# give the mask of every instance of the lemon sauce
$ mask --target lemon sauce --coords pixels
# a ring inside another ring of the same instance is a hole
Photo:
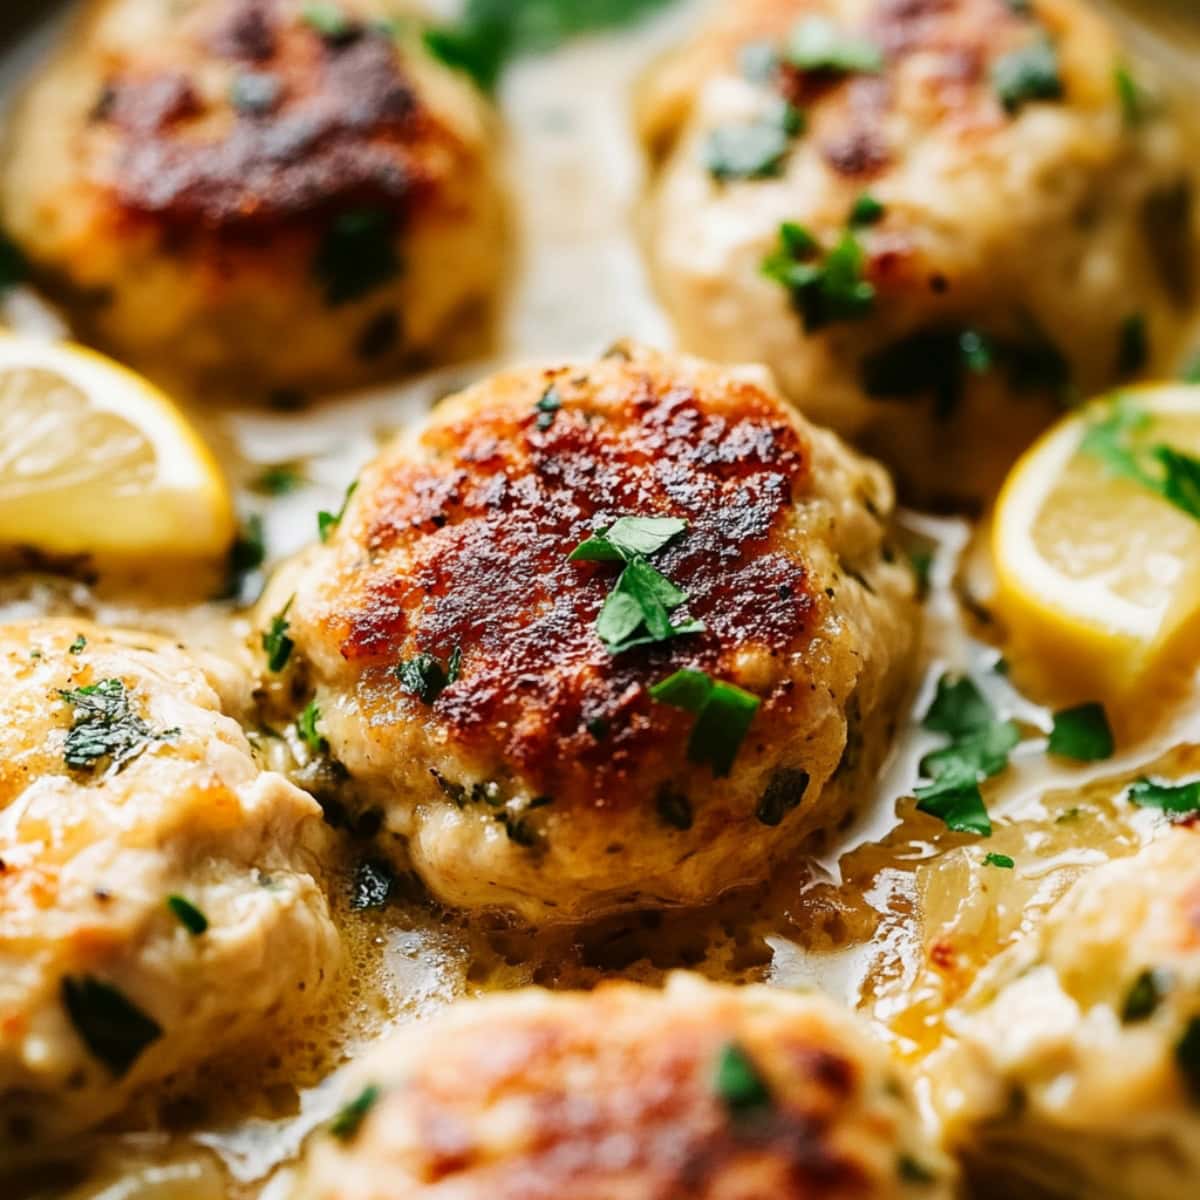
[[[946,1008],[964,993],[978,969],[1037,921],[1085,869],[1134,853],[1152,837],[1162,818],[1127,802],[1128,782],[1156,769],[1173,778],[1200,770],[1200,698],[1186,679],[1177,697],[1105,761],[1078,765],[1045,754],[1052,711],[1026,694],[1028,663],[1001,660],[1004,636],[988,609],[994,592],[985,531],[962,519],[903,513],[904,539],[932,550],[918,686],[888,762],[855,821],[823,855],[786,864],[767,888],[732,896],[702,912],[633,914],[534,935],[496,919],[467,919],[439,908],[414,885],[381,911],[351,912],[348,886],[363,849],[347,841],[333,887],[335,915],[350,952],[339,999],[315,1022],[250,1068],[221,1064],[150,1098],[65,1161],[21,1180],[5,1196],[108,1200],[282,1200],[301,1142],[335,1111],[338,1071],[363,1046],[398,1024],[427,1016],[460,997],[519,986],[586,987],[614,977],[657,983],[671,968],[688,967],[717,979],[822,989],[860,1010],[916,1069],[942,1037]],[[645,173],[631,130],[631,91],[657,54],[677,43],[709,4],[686,1],[631,34],[592,38],[514,67],[502,93],[521,257],[494,360],[448,367],[408,381],[333,399],[314,399],[297,412],[239,405],[233,396],[190,397],[165,368],[159,381],[185,406],[235,486],[241,516],[260,518],[268,570],[314,540],[318,510],[337,511],[347,486],[385,440],[424,416],[441,397],[511,361],[594,355],[624,335],[669,347],[671,331],[649,288],[632,227]],[[7,621],[61,613],[160,632],[250,666],[249,620],[231,602],[179,594],[178,567],[99,585],[86,566],[70,574],[26,562],[0,574],[0,615]],[[1000,718],[1017,722],[1022,736],[1006,770],[982,786],[995,831],[987,840],[954,831],[915,807],[919,761],[938,741],[920,723],[945,672],[970,673]],[[64,331],[58,316],[26,290],[8,296],[2,315],[12,328],[53,337]],[[48,42],[42,30],[15,54],[4,82],[27,68]],[[290,749],[265,749],[270,765],[291,769]],[[1011,857],[1011,870],[987,864],[987,854]]]

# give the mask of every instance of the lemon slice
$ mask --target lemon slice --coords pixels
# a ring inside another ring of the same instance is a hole
[[[0,545],[29,547],[51,554],[88,554],[99,560],[204,559],[224,554],[234,537],[235,522],[230,495],[212,454],[169,399],[141,377],[97,353],[71,345],[0,334]]]
[[[1014,656],[1053,693],[1068,698],[1128,699],[1163,670],[1196,662],[1189,649],[1200,628],[1200,520],[1164,496],[1166,471],[1157,448],[1166,447],[1190,456],[1200,456],[1200,388],[1160,384],[1132,389],[1090,404],[1058,423],[1013,467],[997,503],[992,538],[1000,614],[1009,628]]]

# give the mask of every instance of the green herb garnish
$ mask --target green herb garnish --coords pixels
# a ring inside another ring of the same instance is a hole
[[[729,774],[741,744],[761,703],[759,698],[731,684],[712,680],[705,672],[684,668],[650,688],[650,695],[655,701],[693,713],[696,717],[687,748],[688,761],[709,765],[717,777]]]
[[[1128,799],[1138,807],[1158,809],[1171,816],[1187,817],[1200,812],[1200,780],[1179,784],[1157,783],[1145,777],[1131,784],[1128,791]]]
[[[339,527],[345,516],[350,502],[358,487],[358,481],[356,480],[349,484],[345,493],[342,504],[337,513],[333,513],[323,510],[319,511],[317,516],[318,534],[322,543],[326,542],[333,531]]]
[[[124,1076],[146,1048],[164,1034],[162,1027],[113,986],[89,975],[77,977],[67,976],[61,982],[61,998],[71,1023],[90,1052],[101,1061],[118,1077]]]
[[[714,1073],[713,1084],[715,1092],[730,1115],[738,1118],[769,1109],[772,1105],[771,1093],[766,1081],[752,1060],[737,1042],[730,1041],[723,1045],[718,1053]]]
[[[257,493],[273,496],[282,496],[298,490],[306,481],[301,467],[295,463],[280,463],[265,467],[251,483],[252,489]]]
[[[317,726],[321,716],[321,712],[315,700],[310,700],[297,718],[296,723],[297,732],[312,754],[317,755],[324,754],[328,749],[328,742],[318,731]]]
[[[863,193],[856,199],[849,216],[849,224],[853,227],[861,227],[876,224],[884,217],[886,211],[884,205],[868,193]]]
[[[68,652],[73,655],[80,655],[86,647],[87,643],[85,635],[79,634],[72,642],[68,648]]]
[[[247,582],[264,563],[266,556],[266,548],[262,516],[256,513],[246,517],[230,550],[228,564],[228,571],[224,594],[226,598],[242,600],[247,589]]]
[[[461,648],[455,647],[445,665],[433,654],[420,653],[401,663],[394,669],[403,689],[426,704],[433,704],[447,687],[458,680],[461,667]]]
[[[347,1143],[355,1137],[364,1120],[381,1096],[381,1090],[376,1084],[366,1085],[357,1096],[342,1107],[335,1116],[328,1127],[330,1135]]]
[[[1121,108],[1123,120],[1127,128],[1135,128],[1141,124],[1146,115],[1143,93],[1135,78],[1127,66],[1119,64],[1114,71],[1114,84]]]
[[[852,231],[847,230],[836,244],[821,259],[819,243],[807,229],[794,223],[781,225],[779,247],[762,264],[763,273],[789,291],[793,308],[800,314],[808,331],[816,331],[834,322],[863,319],[873,311],[876,297],[875,287],[864,278],[865,255],[861,245]]]
[[[145,750],[151,742],[177,737],[179,730],[156,731],[134,711],[130,694],[120,679],[106,679],[88,686],[71,690],[59,690],[58,694],[73,707],[73,722],[64,746],[64,762],[73,770],[91,770],[101,759],[108,759],[112,770],[117,771]]]
[[[800,71],[842,74],[853,73],[876,73],[883,69],[884,59],[881,48],[865,38],[846,33],[825,16],[811,15],[800,21],[792,28],[785,52],[785,60]]]
[[[391,896],[395,883],[394,871],[388,863],[379,859],[369,859],[361,862],[356,869],[352,884],[349,903],[352,910],[357,911],[384,907]]]
[[[998,59],[993,66],[992,81],[997,95],[1007,112],[1013,114],[1028,102],[1061,99],[1064,93],[1057,52],[1052,42],[1042,39],[1026,47],[1011,52]]]
[[[261,636],[261,645],[267,656],[267,665],[269,670],[276,673],[282,671],[286,665],[294,648],[294,641],[286,634],[290,626],[287,615],[295,599],[293,594],[280,611],[272,617],[269,627]]]
[[[654,518],[624,517],[580,543],[569,555],[569,561],[602,562],[623,562],[625,566],[597,616],[596,632],[611,654],[619,654],[633,647],[705,631],[704,623],[688,619],[675,625],[670,614],[687,601],[688,596],[648,562],[647,557],[663,548],[686,528],[687,522],[679,518]]]
[[[1151,415],[1138,407],[1130,397],[1120,396],[1109,407],[1108,415],[1093,422],[1088,428],[1080,445],[1081,451],[1099,460],[1112,476],[1131,480],[1156,494],[1193,518],[1200,519],[1200,460],[1162,443],[1136,444],[1135,439],[1149,430],[1153,423]]]
[[[562,400],[556,389],[551,384],[536,403],[535,408],[537,412],[536,425],[537,429],[544,431],[550,428],[557,413],[562,408]]]
[[[339,41],[349,37],[355,28],[354,24],[342,9],[336,4],[317,0],[304,5],[301,16],[304,23],[328,40]]]
[[[168,908],[190,934],[198,936],[206,932],[210,926],[208,920],[203,912],[181,895],[173,894],[167,897],[166,903]]]
[[[1147,1019],[1153,1015],[1170,986],[1170,981],[1163,971],[1153,969],[1146,969],[1137,976],[1126,995],[1122,1009],[1121,1018],[1124,1023],[1135,1023]]]
[[[753,121],[722,126],[711,131],[705,145],[705,161],[711,176],[722,182],[770,177],[779,174],[793,138],[804,130],[804,118],[801,111],[780,97],[769,111]]]
[[[1080,761],[1099,761],[1111,757],[1114,751],[1114,740],[1105,710],[1101,704],[1092,702],[1054,713],[1052,730],[1049,739],[1048,750],[1051,754]]]
[[[390,281],[399,271],[401,265],[394,244],[394,219],[386,210],[372,208],[364,208],[345,212],[336,216],[322,239],[313,262],[313,270],[324,291],[325,302],[332,307],[358,300]]]
[[[1001,869],[1013,869],[1015,865],[1014,859],[1010,856],[998,853],[988,852],[983,860],[985,866],[990,866]]]

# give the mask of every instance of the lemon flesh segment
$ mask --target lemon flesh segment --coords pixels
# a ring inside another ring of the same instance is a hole
[[[225,553],[235,533],[232,498],[211,453],[170,400],[138,375],[97,354],[78,347],[0,336],[0,544],[65,555],[88,554],[99,559],[209,559]]]
[[[1080,448],[1089,426],[1111,411],[1111,401],[1100,401],[1063,420],[1037,443],[1013,469],[998,502],[992,536],[1000,614],[1009,629],[1014,653],[1048,690],[1067,699],[1131,698],[1165,670],[1186,669],[1200,616],[1200,521],[1137,481],[1115,475],[1104,462]],[[1167,386],[1131,389],[1123,395],[1148,419],[1138,438],[1200,457],[1200,388]]]

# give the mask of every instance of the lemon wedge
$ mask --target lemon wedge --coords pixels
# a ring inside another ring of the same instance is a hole
[[[235,535],[235,518],[230,495],[213,455],[172,402],[145,379],[101,355],[78,346],[0,334],[0,545],[28,547],[53,555],[86,554],[99,561],[206,560],[225,554]]]
[[[1053,696],[1071,699],[1131,700],[1165,672],[1191,672],[1198,661],[1192,652],[1200,638],[1200,387],[1156,385],[1133,388],[1089,404],[1059,422],[1014,466],[998,499],[992,531],[992,550],[998,585],[997,607],[1010,632],[1012,657]]]

